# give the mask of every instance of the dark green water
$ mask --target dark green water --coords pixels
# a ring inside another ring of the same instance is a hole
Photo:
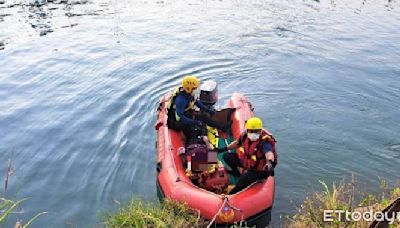
[[[156,201],[154,132],[155,108],[159,97],[180,83],[181,77],[187,74],[197,74],[202,80],[214,79],[219,83],[221,107],[233,92],[243,92],[252,102],[257,115],[263,119],[267,128],[276,135],[280,162],[276,174],[276,198],[273,214],[273,227],[281,226],[284,215],[291,213],[310,192],[321,189],[318,179],[328,183],[337,182],[355,172],[358,184],[368,191],[377,192],[379,178],[383,178],[394,184],[400,177],[400,5],[399,1],[275,1],[175,1],[65,1],[59,4],[51,3],[40,5],[18,4],[6,0],[0,7],[0,54],[0,176],[6,175],[7,160],[12,159],[15,174],[10,179],[6,196],[20,198],[31,197],[22,207],[24,213],[12,214],[9,224],[18,219],[27,220],[43,210],[50,213],[35,221],[33,227],[85,227],[97,225],[101,212],[116,209],[116,201],[126,202],[132,194],[148,201]]]

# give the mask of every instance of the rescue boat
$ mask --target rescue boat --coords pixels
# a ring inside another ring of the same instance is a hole
[[[255,183],[235,194],[229,195],[227,189],[216,188],[224,185],[218,185],[218,181],[226,183],[228,176],[222,164],[225,163],[219,161],[217,166],[207,166],[215,168],[210,171],[205,171],[210,179],[204,184],[194,181],[192,177],[188,174],[183,157],[187,148],[183,134],[180,132],[167,128],[167,104],[172,93],[168,93],[161,98],[156,114],[157,118],[155,126],[156,131],[157,169],[157,193],[160,200],[167,198],[178,202],[185,203],[191,208],[200,212],[202,217],[217,225],[225,225],[243,222],[249,226],[255,225],[264,227],[268,225],[271,219],[271,212],[274,200],[275,183],[274,176],[270,176],[266,179]],[[231,122],[231,127],[229,135],[220,132],[221,142],[228,143],[227,139],[237,139],[245,129],[245,121],[253,116],[253,109],[251,104],[245,96],[238,93],[234,93],[227,102],[226,108],[216,112],[215,117],[221,119],[221,116],[226,116],[227,121]]]

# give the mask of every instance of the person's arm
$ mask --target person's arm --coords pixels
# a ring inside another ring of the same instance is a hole
[[[228,145],[224,147],[218,148],[216,150],[217,152],[221,152],[228,151],[233,149],[237,149],[239,145],[238,146],[238,141],[236,140],[234,141]]]
[[[238,147],[238,143],[236,139],[235,141],[234,141],[227,146],[227,150],[231,150],[239,148]]]
[[[265,166],[264,165],[264,170],[265,170],[269,171],[270,175],[274,175],[274,170],[275,162],[274,155],[272,151],[272,144],[268,142],[264,142],[263,145],[263,151],[265,154],[265,155],[267,162]]]
[[[244,140],[245,134],[242,134],[239,138],[228,145],[228,146],[216,149],[217,152],[222,152],[234,149],[236,149],[241,146],[242,146]]]
[[[176,112],[179,117],[180,117],[180,122],[185,125],[194,125],[199,124],[199,121],[186,117],[184,114],[185,107],[186,107],[188,103],[187,99],[183,96],[182,95],[178,95],[175,100]]]
[[[274,155],[272,151],[272,144],[268,142],[264,142],[263,145],[263,151],[265,154],[265,158],[266,156],[267,161],[271,161],[274,162]]]
[[[213,115],[215,112],[214,111],[210,109],[199,100],[196,100],[195,105],[196,103],[196,107],[197,105],[201,110],[205,111],[211,115]]]

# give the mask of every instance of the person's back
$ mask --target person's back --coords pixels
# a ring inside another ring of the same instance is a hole
[[[186,137],[189,138],[190,134],[191,126],[197,125],[201,125],[200,121],[195,121],[192,117],[194,111],[195,103],[193,95],[194,90],[199,86],[199,81],[196,77],[192,76],[186,76],[182,81],[182,85],[174,91],[170,98],[168,106],[168,120],[167,122],[168,128],[180,131],[181,130],[184,132]]]
[[[201,115],[195,119],[194,113],[195,106],[199,107],[201,111],[205,112],[210,116],[214,115],[215,111],[210,109],[200,101],[194,99],[194,92],[200,84],[199,80],[194,76],[185,76],[182,81],[182,85],[177,89],[174,92],[170,98],[168,106],[168,118],[167,122],[168,128],[184,132],[186,139],[190,138],[191,131],[194,126],[200,126],[204,127],[205,124],[221,129],[226,130],[231,126],[222,126],[205,115]]]

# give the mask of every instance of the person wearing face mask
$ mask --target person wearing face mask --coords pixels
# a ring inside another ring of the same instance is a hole
[[[231,174],[239,178],[236,185],[229,194],[233,194],[242,190],[257,180],[261,180],[266,178],[270,175],[274,175],[274,168],[276,163],[275,140],[273,136],[266,132],[263,128],[261,119],[257,117],[252,117],[246,121],[246,131],[242,134],[238,140],[234,141],[226,147],[216,149],[217,152],[221,152],[239,148],[239,153],[226,153],[222,156],[225,161],[232,169]]]
[[[168,116],[167,123],[168,128],[184,132],[187,140],[190,137],[193,127],[198,126],[203,127],[204,125],[202,121],[194,119],[195,106],[199,107],[199,108],[207,113],[211,116],[214,115],[215,111],[210,109],[200,101],[195,99],[194,94],[195,90],[199,87],[200,83],[199,79],[197,77],[190,75],[183,77],[181,86],[176,89],[170,97],[167,107]],[[208,119],[204,118],[202,120],[207,124],[211,126],[219,127],[217,124]]]

